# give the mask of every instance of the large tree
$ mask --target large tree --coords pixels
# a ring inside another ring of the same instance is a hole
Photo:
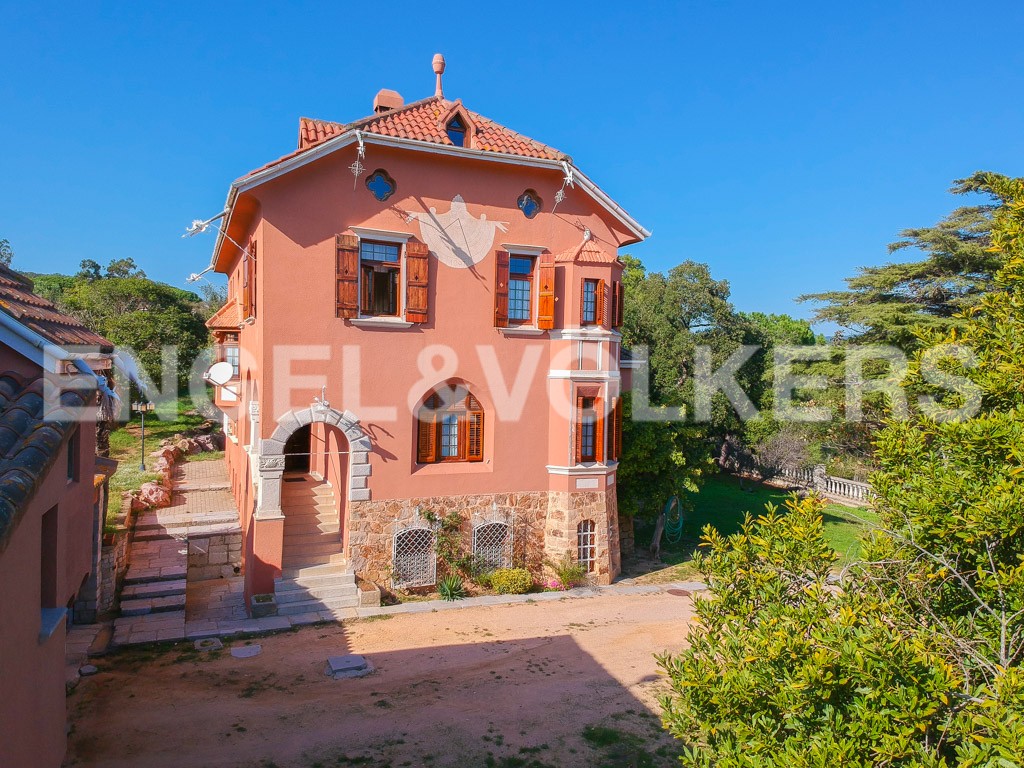
[[[0,264],[6,266],[10,266],[13,260],[14,254],[13,250],[8,239],[0,239]]]
[[[990,250],[992,216],[1004,202],[997,183],[1005,177],[980,172],[954,183],[950,191],[956,195],[979,194],[988,198],[988,202],[958,208],[934,226],[902,230],[897,241],[889,245],[890,256],[916,251],[921,257],[914,260],[861,268],[857,276],[846,279],[848,289],[803,295],[799,300],[818,302],[814,322],[833,322],[861,341],[892,344],[907,349],[916,347],[918,329],[945,331],[960,324],[958,315],[973,306],[992,288],[994,276],[1002,264],[1001,254]]]
[[[935,341],[967,345],[977,361],[948,357],[937,366],[948,375],[963,375],[974,387],[942,395],[925,372],[935,352],[921,350],[912,366],[909,390],[930,397],[947,411],[925,408],[908,421],[893,421],[878,438],[879,471],[873,479],[882,526],[866,541],[865,560],[847,569],[835,584],[831,573],[835,558],[823,539],[820,502],[792,500],[785,515],[773,510],[728,539],[707,530],[708,553],[699,562],[713,595],[697,603],[698,622],[691,631],[688,650],[660,658],[673,690],[663,701],[665,724],[683,742],[683,764],[720,768],[862,766],[944,766],[1021,768],[1024,748],[1024,422],[1024,179],[984,178],[1005,202],[993,220],[992,245],[1004,266],[994,278],[995,288],[959,318],[959,329],[943,335],[921,331],[921,342],[932,350]],[[947,409],[968,408],[954,417]]]

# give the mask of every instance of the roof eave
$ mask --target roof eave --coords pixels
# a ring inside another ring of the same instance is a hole
[[[508,164],[559,170],[566,164],[572,169],[574,180],[603,207],[624,225],[633,234],[633,238],[624,242],[619,246],[634,244],[650,237],[651,231],[641,225],[584,173],[567,159],[536,158],[471,148],[448,146],[411,139],[361,132],[362,143],[402,148],[442,155],[477,159]],[[230,186],[225,206],[228,213],[218,231],[210,266],[216,267],[224,239],[224,231],[229,227],[238,195],[304,166],[322,157],[356,143],[356,130],[349,130],[341,135],[328,139],[306,151],[263,170],[237,179]]]

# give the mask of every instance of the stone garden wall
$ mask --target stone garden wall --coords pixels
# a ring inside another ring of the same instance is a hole
[[[188,564],[187,577],[188,581],[198,581],[222,578],[229,578],[239,574],[241,567],[241,557],[242,535],[241,531],[228,533],[212,534],[206,536],[188,535]]]

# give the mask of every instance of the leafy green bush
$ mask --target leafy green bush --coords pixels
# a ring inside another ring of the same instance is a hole
[[[493,578],[494,570],[483,570],[476,573],[471,579],[482,588],[489,589],[493,588]]]
[[[491,575],[491,581],[493,589],[500,594],[526,594],[533,588],[533,578],[529,571],[524,568],[504,568],[495,570]]]
[[[466,593],[463,581],[459,576],[451,574],[442,578],[438,583],[438,593],[443,600],[449,601],[453,601],[465,598]]]

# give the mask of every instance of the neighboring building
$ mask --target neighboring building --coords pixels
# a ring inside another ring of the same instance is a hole
[[[72,619],[93,620],[95,613],[96,570],[100,551],[107,479],[115,463],[95,456],[96,375],[110,368],[112,345],[31,292],[31,281],[0,265],[0,720],[4,731],[0,743],[0,764],[7,768],[45,768],[62,764],[66,744],[65,628]]]
[[[438,55],[436,96],[406,105],[394,91],[378,92],[372,116],[347,124],[300,119],[298,149],[232,183],[211,266],[229,278],[229,301],[209,322],[221,359],[232,365],[234,380],[217,390],[217,403],[225,411],[226,460],[245,535],[244,562],[247,594],[292,591],[295,569],[318,567],[326,587],[329,573],[359,576],[386,588],[433,584],[432,530],[420,512],[460,512],[465,518],[465,545],[489,563],[523,562],[536,571],[566,552],[583,561],[597,581],[608,582],[620,570],[615,479],[621,440],[621,265],[616,250],[649,234],[558,151],[499,125],[441,94],[442,58]],[[337,605],[321,593],[307,595],[295,609]]]

